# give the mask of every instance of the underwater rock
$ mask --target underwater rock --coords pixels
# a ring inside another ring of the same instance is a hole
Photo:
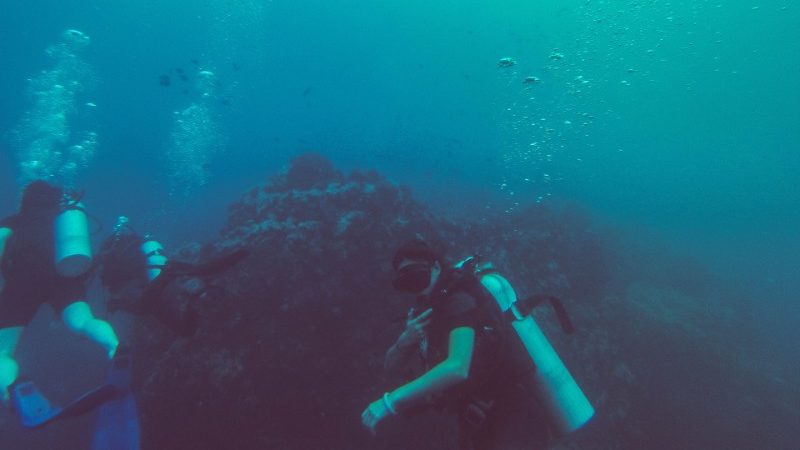
[[[737,448],[791,448],[792,433],[781,431],[800,418],[797,405],[787,401],[788,374],[764,376],[763,365],[747,338],[748,316],[736,313],[727,302],[732,296],[709,289],[684,259],[665,264],[666,251],[623,257],[623,242],[611,231],[600,235],[591,216],[579,206],[538,204],[496,217],[443,217],[416,201],[408,190],[373,172],[342,173],[319,153],[297,156],[285,173],[273,176],[265,186],[255,187],[230,205],[228,220],[216,242],[186,247],[176,259],[202,260],[234,248],[247,247],[251,255],[228,272],[210,281],[219,288],[201,302],[198,332],[192,339],[180,339],[149,319],[138,321],[135,342],[144,449],[339,449],[436,450],[453,447],[456,433],[451,419],[434,413],[382,424],[375,439],[360,426],[360,412],[378,394],[403,382],[408,375],[383,372],[384,353],[400,332],[412,299],[392,290],[390,258],[399,244],[419,234],[454,261],[472,254],[481,254],[510,279],[519,297],[543,293],[561,297],[577,329],[574,335],[563,334],[550,308],[536,308],[535,318],[599,413],[586,428],[549,448],[620,449],[653,448],[653,442],[667,442],[674,448],[718,447],[720,435]],[[710,407],[686,409],[686,398],[708,399]],[[720,420],[718,411],[733,411],[731,419]],[[664,417],[681,418],[665,424]]]
[[[205,301],[198,333],[192,340],[177,339],[153,322],[141,321],[137,331],[145,448],[247,449],[266,448],[316,449],[323,448],[444,448],[451,444],[451,433],[432,439],[421,432],[432,427],[427,421],[401,433],[386,431],[395,443],[373,438],[361,428],[358,418],[363,407],[379,392],[399,380],[381,370],[383,354],[399,332],[411,299],[392,290],[390,259],[398,244],[419,234],[457,258],[480,252],[528,283],[517,282],[522,292],[544,289],[561,295],[570,289],[558,246],[570,247],[573,230],[560,226],[543,207],[528,211],[525,220],[500,219],[487,223],[439,217],[414,200],[410,192],[374,172],[342,173],[321,155],[310,153],[297,157],[286,172],[272,178],[266,186],[254,188],[230,206],[228,220],[216,244],[196,247],[180,256],[185,259],[245,246],[252,254],[238,266],[213,282],[227,292]],[[440,427],[453,426],[447,420],[435,418]],[[560,250],[571,257],[580,249]],[[525,233],[513,231],[524,225]]]

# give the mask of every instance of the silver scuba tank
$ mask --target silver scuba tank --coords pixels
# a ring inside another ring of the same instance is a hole
[[[92,254],[87,215],[81,202],[66,197],[61,210],[55,220],[54,231],[55,268],[59,274],[66,277],[76,277],[85,273],[90,268],[92,261]]]
[[[515,319],[510,322],[515,333],[522,342],[536,368],[533,374],[537,395],[558,434],[566,435],[580,428],[593,417],[595,410],[570,373],[531,315],[523,316],[516,306],[517,296],[509,281],[494,271],[484,275],[478,275],[479,280],[496,301],[498,306],[504,313],[510,311]],[[463,266],[467,259],[456,265],[458,269]],[[492,267],[488,264],[485,268]]]
[[[157,278],[161,273],[168,260],[164,253],[164,248],[160,243],[149,236],[146,236],[144,241],[141,246],[140,249],[146,260],[146,275],[149,282],[151,282]]]

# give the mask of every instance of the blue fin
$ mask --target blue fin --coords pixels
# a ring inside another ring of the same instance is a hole
[[[58,417],[62,409],[51,406],[49,401],[45,398],[32,381],[28,381],[15,384],[12,390],[13,406],[23,426],[30,428],[37,428],[43,426]]]
[[[88,392],[76,400],[65,406],[59,413],[57,418],[71,416],[80,416],[92,412],[105,403],[110,401],[120,395],[120,391],[113,386],[105,384]]]
[[[140,450],[140,431],[137,406],[133,393],[129,391],[119,398],[109,401],[98,408],[94,435],[91,450]]]
[[[105,402],[98,408],[94,435],[91,450],[140,450],[140,431],[138,413],[135,397],[130,389],[132,375],[131,371],[132,367],[130,354],[126,352],[120,352],[113,360],[107,376],[106,385],[111,387],[119,394],[114,398]]]
[[[103,404],[119,396],[121,392],[113,386],[106,384],[96,388],[88,392],[64,407],[52,406],[47,399],[38,389],[32,381],[15,384],[13,391],[13,400],[15,409],[23,426],[30,428],[39,428],[53,421],[66,417],[80,416],[92,412]]]
[[[123,405],[133,401],[133,410],[135,414],[135,400],[130,392],[131,374],[131,355],[126,352],[122,352],[111,361],[105,384],[95,388],[63,407],[52,406],[45,396],[41,393],[32,381],[19,382],[13,386],[12,391],[13,404],[23,426],[30,428],[38,428],[60,418],[79,416],[92,412],[103,406]],[[138,438],[138,418],[137,420],[137,440]],[[131,410],[129,406],[125,411]],[[105,447],[110,449],[118,447]]]

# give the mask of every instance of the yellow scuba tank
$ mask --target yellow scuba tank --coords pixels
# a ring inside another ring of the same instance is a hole
[[[54,227],[54,234],[55,266],[58,273],[66,277],[76,277],[84,274],[90,268],[92,261],[92,253],[87,216],[83,204],[78,200],[65,196],[61,210],[55,220]]]
[[[527,351],[536,368],[533,374],[537,395],[558,433],[562,435],[568,434],[578,429],[588,422],[594,414],[594,409],[564,364],[535,321],[531,314],[523,315],[516,306],[517,296],[511,284],[493,269],[481,274],[482,270],[491,269],[491,263],[474,268],[473,272],[483,286],[492,296],[503,313],[512,315],[511,325]],[[457,269],[470,265],[477,264],[473,256],[455,265]]]
[[[148,236],[146,236],[140,248],[140,249],[146,260],[147,279],[150,283],[160,275],[163,268],[167,262],[167,258],[164,254],[164,248],[160,243]]]

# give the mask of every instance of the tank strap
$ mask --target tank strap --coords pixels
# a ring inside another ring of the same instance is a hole
[[[80,210],[86,212],[81,202],[82,199],[86,191],[75,191],[73,192],[64,192],[61,202],[62,210]]]
[[[74,210],[80,211],[86,213],[86,209],[85,208],[82,204],[75,202],[70,201],[63,206],[61,212],[67,211]]]
[[[518,301],[503,314],[509,321],[513,321],[531,314],[532,310],[545,302],[549,302],[555,313],[562,329],[566,334],[570,334],[574,333],[574,326],[561,300],[554,296],[541,294],[537,294]],[[445,292],[454,290],[455,286],[463,282],[467,277],[471,277],[480,284],[481,277],[493,274],[500,274],[500,271],[495,268],[491,263],[481,264],[482,255],[475,255],[460,262],[454,270],[455,278],[446,288]],[[492,294],[484,289],[487,295],[492,299]]]
[[[538,294],[526,298],[517,302],[517,307],[524,316],[531,314],[532,310],[546,302],[549,302],[554,311],[562,329],[567,334],[571,334],[575,331],[574,326],[561,300],[554,296],[542,294]]]

